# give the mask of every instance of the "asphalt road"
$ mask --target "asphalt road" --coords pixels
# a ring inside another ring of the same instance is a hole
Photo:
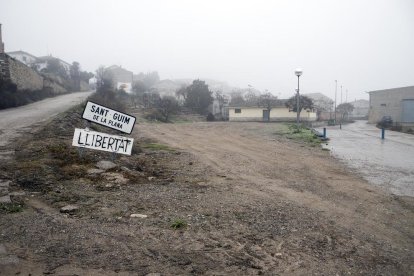
[[[414,196],[414,135],[406,134],[398,132],[386,130],[384,140],[381,139],[381,130],[369,124],[365,121],[356,121],[355,123],[347,125],[343,125],[341,130],[338,126],[327,127],[327,136],[331,139],[326,147],[330,149],[332,154],[336,157],[342,160],[350,167],[360,174],[371,183],[381,187],[395,194],[400,195]]]
[[[30,129],[33,125],[47,120],[60,113],[85,100],[93,92],[78,92],[52,98],[48,98],[31,104],[15,108],[12,108],[0,111],[0,147],[5,147],[10,142]]]

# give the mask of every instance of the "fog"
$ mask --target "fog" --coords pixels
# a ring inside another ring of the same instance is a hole
[[[227,82],[230,86],[246,87],[250,85],[260,90],[267,89],[275,95],[284,98],[292,96],[298,81],[293,71],[299,66],[304,72],[300,80],[301,93],[321,92],[333,99],[335,91],[335,80],[338,80],[338,103],[342,84],[344,101],[348,89],[348,100],[367,99],[366,91],[414,85],[413,63],[414,59],[414,0],[316,1],[299,0],[291,1],[197,1],[193,0],[183,1],[125,1],[81,0],[57,1],[35,0],[26,1],[0,0],[0,19],[6,51],[22,50],[37,56],[51,54],[68,62],[79,61],[83,70],[94,71],[101,65],[120,65],[135,73],[157,70],[162,79],[213,79]]]

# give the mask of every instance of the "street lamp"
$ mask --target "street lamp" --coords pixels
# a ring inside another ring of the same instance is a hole
[[[303,72],[301,68],[297,68],[295,71],[295,74],[298,78],[297,94],[296,101],[296,105],[297,118],[296,120],[298,128],[299,126],[299,114],[300,116],[299,109],[299,96],[300,98],[299,89],[299,79]]]
[[[334,112],[335,119],[334,121],[334,125],[336,125],[337,117],[336,111],[337,101],[337,80],[335,80],[335,97]]]

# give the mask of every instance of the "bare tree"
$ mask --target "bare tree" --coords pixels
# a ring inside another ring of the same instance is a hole
[[[337,109],[336,107],[337,112],[341,113],[341,121],[342,121],[346,118],[348,118],[349,114],[350,113],[354,110],[354,106],[352,104],[348,103],[343,103],[339,105],[338,104]]]
[[[268,93],[266,89],[266,93],[262,95],[259,96],[258,99],[257,103],[259,107],[261,107],[265,108],[268,112],[269,113],[268,120],[270,120],[270,112],[273,107],[277,106],[280,102],[277,98],[277,97],[273,95],[269,92]]]
[[[96,71],[96,75],[97,81],[96,86],[97,84],[97,90],[101,89],[102,88],[112,88],[114,87],[114,83],[112,74],[110,72],[106,71],[104,66],[100,66]]]
[[[175,94],[177,97],[177,98],[181,99],[182,97],[182,101],[185,102],[187,97],[187,87],[186,85],[182,85],[179,89],[176,90]]]
[[[244,98],[246,103],[250,105],[257,105],[259,101],[260,97],[255,91],[249,89],[249,91],[245,94]]]
[[[225,95],[220,91],[216,91],[215,94],[215,99],[217,100],[219,107],[220,114],[223,118],[223,112],[224,106],[227,101],[227,99]]]
[[[236,106],[245,105],[246,103],[246,102],[243,96],[243,92],[240,90],[233,90],[230,94],[231,99],[230,104],[232,106]]]
[[[170,117],[170,115],[175,114],[180,110],[180,107],[178,102],[175,97],[169,96],[164,96],[158,101],[157,105],[157,109],[161,114],[163,117],[164,121],[168,122]]]
[[[313,109],[314,107],[314,105],[312,99],[306,96],[302,95],[300,95],[299,98],[299,119],[300,117],[300,113],[302,110],[303,109]],[[289,98],[285,104],[289,109],[295,112],[297,112],[297,94]]]

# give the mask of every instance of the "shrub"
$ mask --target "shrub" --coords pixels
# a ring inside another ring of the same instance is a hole
[[[210,112],[207,116],[207,121],[215,121],[215,116],[211,113]]]
[[[111,88],[106,86],[102,86],[102,87],[98,89],[96,93],[92,94],[89,98],[89,100],[109,108],[124,112],[126,108],[127,95],[125,91],[115,90]]]
[[[23,211],[23,205],[18,203],[14,203],[15,202],[11,203],[0,203],[0,213],[15,213]]]
[[[185,220],[181,219],[176,219],[176,221],[175,219],[171,225],[172,228],[176,230],[178,229],[185,228],[187,226],[187,222]]]

